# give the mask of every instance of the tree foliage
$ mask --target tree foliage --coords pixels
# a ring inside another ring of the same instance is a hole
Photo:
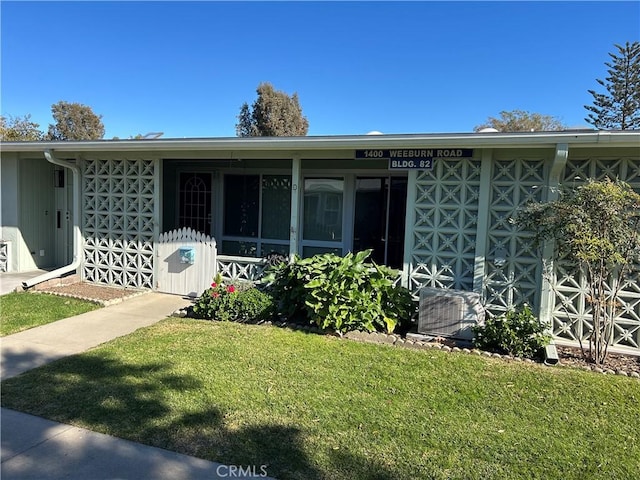
[[[49,125],[48,136],[49,140],[67,140],[71,141],[80,140],[93,140],[102,139],[105,133],[105,129],[101,120],[102,116],[96,115],[89,106],[83,105],[79,103],[72,103],[64,101],[60,101],[52,106],[52,115],[55,123]]]
[[[500,118],[490,117],[482,124],[475,127],[473,130],[477,132],[485,128],[493,128],[501,132],[521,132],[544,131],[558,131],[566,128],[558,119],[552,116],[535,113],[531,113],[521,110],[514,110],[510,111],[500,111]]]
[[[271,83],[260,83],[256,91],[258,96],[251,107],[245,102],[241,107],[236,126],[236,134],[241,137],[256,136],[305,136],[308,131],[308,119],[303,116],[297,93],[290,96],[284,92],[275,90]]]
[[[39,124],[31,121],[31,115],[28,114],[23,117],[4,116],[0,116],[0,141],[39,141],[44,139],[44,134],[39,128]]]
[[[640,128],[640,42],[636,41],[632,43],[626,42],[625,46],[616,45],[618,55],[609,52],[612,62],[606,62],[608,76],[604,80],[596,79],[599,84],[606,89],[607,93],[599,93],[594,90],[587,90],[593,97],[593,105],[584,105],[586,109],[591,113],[584,119],[598,129],[634,130]]]
[[[555,240],[556,258],[573,263],[586,279],[588,287],[587,299],[591,305],[592,328],[588,336],[589,342],[588,352],[583,348],[586,357],[597,364],[604,363],[613,334],[614,320],[619,312],[619,294],[632,271],[638,274],[638,263],[640,259],[640,195],[632,190],[629,185],[619,180],[613,181],[608,179],[603,181],[590,180],[585,184],[561,195],[558,200],[546,203],[533,203],[526,206],[515,219],[522,228],[535,232],[537,241]]]

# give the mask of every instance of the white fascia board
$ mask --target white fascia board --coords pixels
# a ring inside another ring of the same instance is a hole
[[[8,152],[42,152],[48,149],[60,152],[113,152],[126,151],[165,152],[182,150],[203,151],[231,150],[235,151],[288,150],[292,151],[350,149],[450,147],[485,148],[536,148],[555,147],[559,142],[577,146],[582,145],[586,146],[599,144],[635,147],[640,146],[640,131],[590,131],[583,132],[486,133],[440,134],[397,134],[369,136],[365,135],[349,136],[287,137],[250,137],[124,140],[16,142],[0,142],[0,150]]]

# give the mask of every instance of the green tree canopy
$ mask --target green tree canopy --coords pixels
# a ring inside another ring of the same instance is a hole
[[[500,118],[490,117],[483,123],[473,129],[477,132],[486,128],[493,128],[501,132],[521,132],[544,131],[558,131],[566,128],[558,119],[552,116],[535,113],[531,113],[521,110],[513,110],[511,111],[500,111]]]
[[[261,83],[256,90],[258,97],[250,108],[246,101],[241,107],[236,126],[236,134],[241,137],[256,136],[305,136],[308,131],[308,119],[303,116],[297,93],[290,96],[283,92],[275,90],[271,83]]]
[[[23,117],[17,117],[9,116],[8,118],[4,116],[0,116],[0,141],[39,141],[44,139],[44,134],[39,128],[39,124],[31,121],[31,115],[28,114]]]
[[[60,101],[52,106],[52,113],[55,124],[49,124],[48,137],[51,140],[93,140],[102,139],[105,133],[105,129],[101,119],[103,117],[95,114],[90,107],[77,103],[72,103],[64,101]]]
[[[616,45],[618,55],[609,52],[612,62],[606,62],[608,76],[604,80],[596,79],[598,83],[606,89],[607,93],[599,93],[594,90],[587,90],[593,97],[593,105],[584,105],[586,109],[591,113],[584,119],[598,129],[633,130],[640,128],[640,42],[636,41],[632,43],[626,42],[625,46]]]

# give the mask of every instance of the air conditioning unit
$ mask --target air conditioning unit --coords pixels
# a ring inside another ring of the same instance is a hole
[[[419,293],[419,306],[418,329],[419,333],[431,336],[449,337],[464,340],[471,341],[474,335],[471,327],[477,325],[484,325],[485,311],[481,303],[481,298],[479,294],[473,292],[435,288],[422,288]]]

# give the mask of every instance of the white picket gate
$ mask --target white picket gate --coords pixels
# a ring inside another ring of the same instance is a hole
[[[210,287],[217,270],[217,258],[216,242],[214,238],[195,231],[190,228],[183,228],[160,234],[155,246],[156,266],[156,289],[161,292],[197,297],[206,289]]]

